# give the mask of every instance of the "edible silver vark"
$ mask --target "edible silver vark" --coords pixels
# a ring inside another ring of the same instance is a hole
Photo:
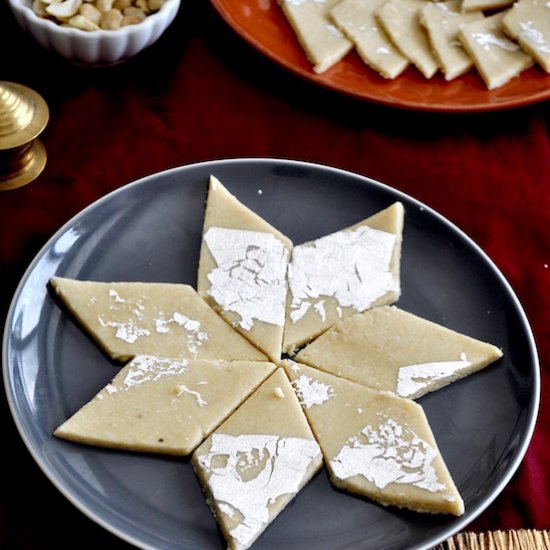
[[[233,518],[237,511],[242,520],[229,534],[244,547],[248,547],[258,533],[269,521],[269,505],[282,495],[293,495],[298,492],[306,476],[309,466],[320,453],[320,448],[314,440],[292,437],[280,437],[276,435],[243,435],[213,434],[211,442],[211,447],[208,453],[198,457],[199,466],[210,474],[207,482],[213,497],[218,504],[220,511]]]
[[[359,312],[366,310],[378,299],[391,291],[399,291],[399,285],[391,271],[391,261],[396,239],[395,235],[366,226],[362,226],[354,230],[338,232],[321,238],[308,245],[302,245],[294,248],[292,261],[289,266],[289,290],[291,294],[291,308],[290,317],[293,322],[298,322],[313,304],[317,314],[323,319],[326,308],[319,306],[325,298],[330,297],[336,300],[338,307],[350,307]]]
[[[213,227],[204,234],[204,240],[217,265],[207,276],[211,286],[208,293],[224,311],[230,311],[239,315],[238,325],[243,329],[250,330],[256,320],[283,327],[284,321],[287,291],[286,274],[289,257],[289,252],[281,241],[269,233]]]
[[[380,489],[384,489],[388,485],[392,483],[401,484],[409,484],[435,493],[446,490],[446,486],[438,481],[437,474],[432,464],[437,455],[437,451],[433,447],[416,435],[414,431],[390,418],[386,418],[385,422],[378,426],[367,425],[358,435],[350,438],[337,455],[329,462],[335,476],[341,479],[346,479],[360,474]]]

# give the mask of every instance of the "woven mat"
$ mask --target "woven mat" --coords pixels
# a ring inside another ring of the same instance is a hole
[[[433,549],[436,550],[550,550],[550,531],[524,530],[511,530],[509,531],[492,531],[485,533],[460,533],[449,539],[444,543]]]

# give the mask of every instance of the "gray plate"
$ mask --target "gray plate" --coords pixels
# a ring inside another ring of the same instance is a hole
[[[536,422],[540,391],[539,365],[532,333],[516,296],[495,266],[467,236],[435,212],[406,195],[361,176],[313,164],[276,160],[243,159],[196,164],[153,175],[113,192],[84,210],[56,233],[28,268],[13,299],[6,325],[3,353],[5,386],[12,413],[23,440],[39,466],[65,496],[93,520],[125,540],[143,548],[224,548],[223,542],[188,460],[119,452],[70,443],[51,437],[52,431],[100,390],[118,370],[59,307],[46,287],[52,275],[100,281],[157,281],[195,283],[208,177],[214,173],[237,197],[293,240],[297,244],[346,227],[400,199],[406,207],[400,307],[502,348],[505,357],[489,368],[421,399],[442,453],[464,499],[467,513],[461,518],[439,517],[385,508],[333,489],[323,471],[307,486],[256,542],[255,548],[316,549],[356,548],[377,549],[429,548],[464,528],[499,494],[517,468],[527,448]]]

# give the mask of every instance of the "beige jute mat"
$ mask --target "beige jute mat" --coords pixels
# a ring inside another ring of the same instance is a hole
[[[434,548],[434,550],[550,550],[550,531],[546,530],[526,530],[493,531],[482,533],[474,533],[470,532],[460,533],[447,540],[446,542]]]

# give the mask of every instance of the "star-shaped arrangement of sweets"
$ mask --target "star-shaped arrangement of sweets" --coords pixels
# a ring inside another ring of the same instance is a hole
[[[500,349],[392,306],[400,297],[400,263],[405,210],[399,201],[350,227],[298,246],[229,193],[220,181],[211,176],[206,206],[196,289],[186,284],[134,282],[94,282],[55,277],[49,282],[63,306],[109,357],[124,364],[114,379],[56,429],[54,435],[74,442],[139,452],[191,456],[191,462],[229,548],[248,549],[294,496],[325,466],[332,483],[339,488],[387,505],[423,513],[463,515],[464,503],[445,464],[423,410],[414,400],[488,366],[502,356]]]

